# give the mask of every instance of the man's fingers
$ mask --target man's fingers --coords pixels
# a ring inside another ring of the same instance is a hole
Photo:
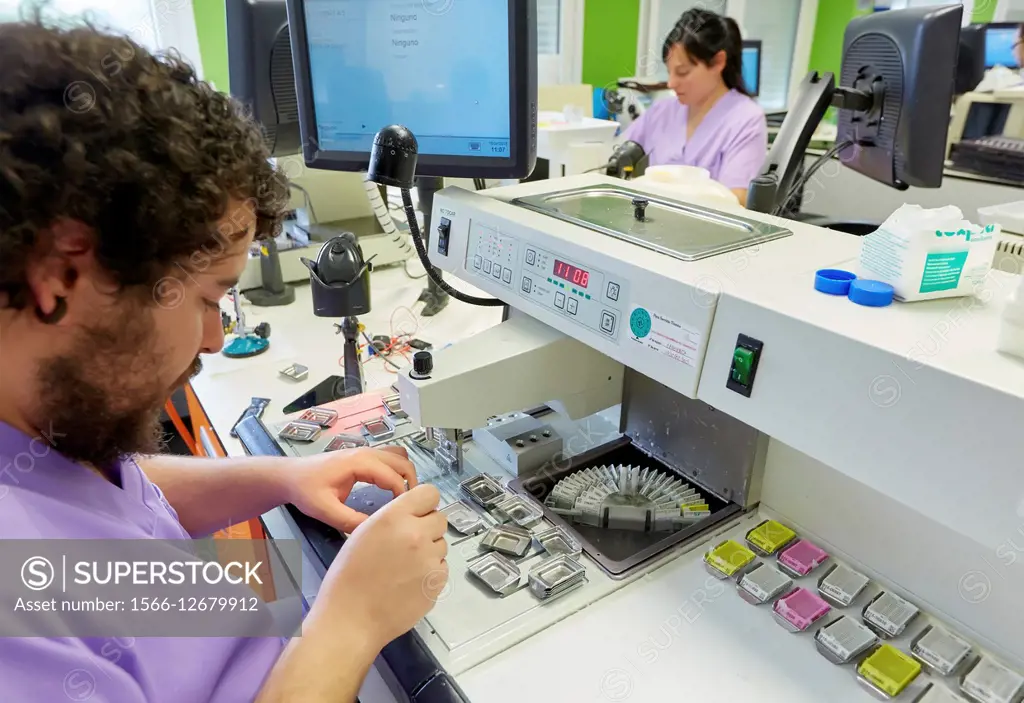
[[[433,540],[443,539],[447,532],[447,516],[440,512],[433,512],[421,518],[422,530]]]
[[[374,484],[382,489],[391,491],[396,496],[400,496],[405,492],[404,477],[390,466],[375,455],[368,455],[365,459],[361,457],[354,467],[352,474],[356,480]]]
[[[436,540],[433,544],[436,554],[436,558],[440,561],[445,560],[449,550],[448,542],[443,538]]]
[[[430,484],[420,484],[397,498],[395,502],[399,503],[412,515],[418,517],[428,516],[436,512],[440,501],[440,494],[437,488]],[[438,513],[442,519],[447,520],[443,514]]]
[[[414,465],[408,459],[406,450],[402,448],[390,445],[379,450],[378,457],[395,471],[402,476],[404,480],[408,482],[410,489],[418,484],[418,480],[416,474]]]
[[[319,506],[323,514],[312,516],[317,518],[346,534],[350,534],[369,517],[353,509],[340,501],[329,500]]]
[[[380,447],[378,451],[385,452],[399,456],[404,459],[408,459],[408,454],[406,449],[397,445],[385,445],[387,446]]]

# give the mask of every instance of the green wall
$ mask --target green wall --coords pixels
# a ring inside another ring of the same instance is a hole
[[[225,5],[224,0],[193,0],[193,7],[205,79],[214,84],[216,88],[225,92],[229,90],[229,81]]]
[[[636,71],[640,0],[584,0],[584,28],[582,70],[582,82],[600,89],[622,78],[635,75]]]

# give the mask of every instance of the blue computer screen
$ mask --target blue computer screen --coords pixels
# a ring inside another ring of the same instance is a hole
[[[997,65],[1013,68],[1019,67],[1014,52],[1014,45],[1017,39],[1019,30],[1015,27],[991,27],[986,30],[985,51],[986,56],[985,63],[987,68],[991,68]]]
[[[509,19],[508,0],[306,0],[305,5],[312,88],[320,149],[331,151],[369,152],[374,135],[383,127],[398,123],[410,129],[417,138],[420,154],[509,158],[510,154]]]
[[[759,80],[761,53],[760,48],[754,47],[744,47],[742,53],[742,74],[747,90],[753,95],[759,95]]]

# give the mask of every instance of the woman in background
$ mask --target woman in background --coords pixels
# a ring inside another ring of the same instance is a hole
[[[742,41],[738,25],[734,20],[705,10],[693,9],[683,14],[664,42],[663,59],[669,72],[668,85],[676,96],[657,101],[627,129],[623,138],[639,143],[650,158],[649,165],[675,164],[700,167],[709,170],[711,178],[729,187],[745,206],[749,183],[759,174],[766,157],[768,145],[767,122],[764,111],[749,95],[742,76]]]
[[[1021,67],[1022,75],[1024,75],[1024,22],[1018,28],[1017,36],[1013,48],[1017,63],[1018,66]]]

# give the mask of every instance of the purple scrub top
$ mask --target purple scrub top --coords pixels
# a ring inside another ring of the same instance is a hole
[[[673,96],[656,101],[642,116],[627,128],[623,139],[638,142],[650,156],[650,165],[683,165],[705,168],[710,172],[711,178],[733,189],[746,189],[751,181],[758,175],[766,159],[768,146],[767,120],[763,109],[752,99],[732,89],[712,107],[694,133],[691,141],[687,143],[687,125],[688,107],[683,105]]]
[[[81,639],[3,638],[0,632],[0,701],[87,701],[91,703],[239,703],[253,701],[286,643],[280,638],[85,638]],[[111,483],[86,468],[65,458],[40,438],[32,438],[0,422],[0,539],[191,539],[162,494],[132,459],[121,464],[121,488]]]

